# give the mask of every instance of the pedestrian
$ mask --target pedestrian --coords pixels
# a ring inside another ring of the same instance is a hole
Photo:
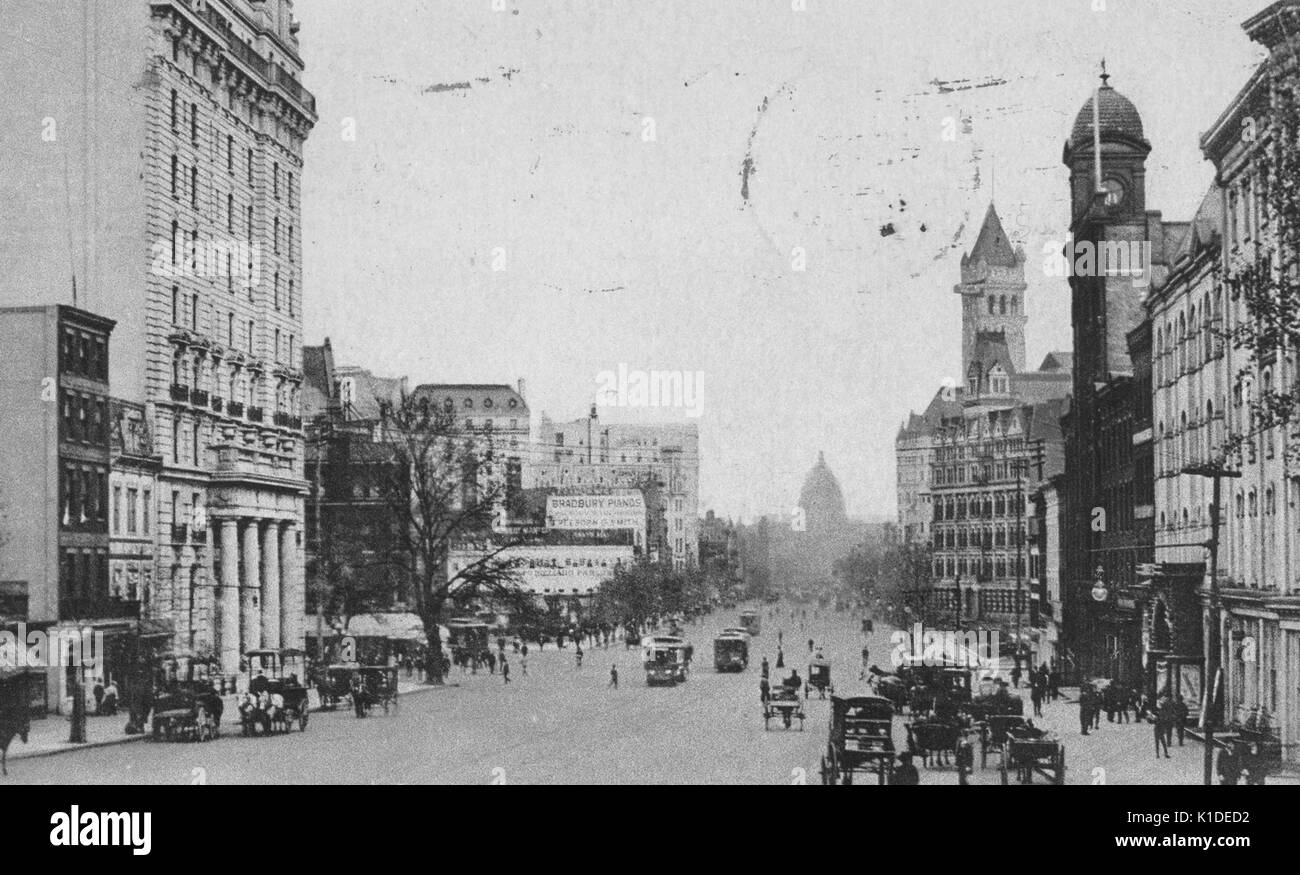
[[[1060,689],[1061,675],[1059,669],[1052,669],[1049,675],[1049,691],[1053,702],[1057,701],[1060,697]]]
[[[861,669],[859,679],[863,681],[866,677],[869,666],[869,647],[864,645],[861,652]]]
[[[1018,689],[1022,673],[1019,663],[1017,658],[1017,661],[1010,672],[1012,681],[1013,687]]]
[[[485,652],[485,657],[488,663],[491,675],[496,673],[497,657],[490,650]]]
[[[1118,687],[1116,693],[1116,702],[1117,714],[1120,723],[1125,724],[1129,723],[1129,711],[1131,700],[1131,693],[1129,688],[1125,687]]]
[[[521,672],[523,676],[528,676],[528,659],[525,647],[521,656]]]
[[[768,676],[765,673],[760,679],[760,701],[765,705],[770,701],[770,685]]]
[[[1173,712],[1171,703],[1167,695],[1160,697],[1156,708],[1153,726],[1156,758],[1159,758],[1163,746],[1165,758],[1171,758],[1169,751],[1169,737],[1172,726]]]
[[[576,648],[575,655],[576,667],[580,669],[582,667],[582,663],[584,652],[580,643],[576,643]]]
[[[619,677],[616,665],[611,665],[609,686],[617,689]]]
[[[814,647],[814,640],[810,638],[808,641],[808,645],[809,653],[812,654]]]
[[[1080,721],[1081,735],[1085,736],[1089,735],[1089,730],[1092,724],[1093,691],[1091,685],[1085,682],[1080,688],[1079,705],[1079,717]]]
[[[1031,689],[1031,697],[1034,717],[1042,717],[1042,707],[1043,695],[1045,691],[1042,685],[1035,679],[1032,684]]]
[[[783,642],[783,630],[778,630],[778,645],[781,645]]]
[[[504,684],[510,684],[510,669],[508,660],[503,654],[500,660],[500,666]]]
[[[765,655],[762,659],[760,667],[761,673],[761,677],[766,680],[770,675],[770,668],[768,660]]]
[[[776,668],[780,669],[785,667],[784,656],[782,647],[778,647],[777,659],[776,664]]]
[[[1176,730],[1178,741],[1178,746],[1183,747],[1187,721],[1189,714],[1189,709],[1181,693],[1179,693],[1176,698],[1172,707],[1174,723],[1174,729]]]

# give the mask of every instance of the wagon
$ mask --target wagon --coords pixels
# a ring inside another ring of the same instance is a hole
[[[265,649],[249,651],[245,655],[250,673],[259,672],[249,681],[248,691],[240,705],[240,722],[243,735],[265,735],[277,731],[287,733],[296,722],[300,731],[305,731],[309,718],[308,689],[299,679],[298,670],[302,668],[305,652],[294,649],[277,650]],[[266,707],[265,700],[282,702],[282,706]]]
[[[812,661],[808,667],[808,679],[805,688],[805,698],[808,698],[812,689],[816,689],[819,693],[821,698],[825,699],[828,691],[833,695],[834,689],[831,681],[830,662],[823,659]]]
[[[770,729],[770,721],[775,718],[780,719],[784,727],[789,730],[792,726],[793,720],[798,719],[800,732],[803,728],[805,715],[798,691],[795,687],[780,686],[772,690],[768,700],[763,703],[763,717],[766,730]]]
[[[398,672],[396,667],[374,666],[366,666],[356,670],[351,679],[351,694],[354,710],[357,717],[367,716],[371,709],[381,705],[385,714],[396,711],[398,707]]]
[[[1025,737],[1012,734],[1008,739],[1007,746],[1000,771],[1002,785],[1008,785],[1011,770],[1015,772],[1018,782],[1026,785],[1032,783],[1035,772],[1049,779],[1053,784],[1060,785],[1064,783],[1065,771],[1064,745],[1060,740],[1049,734],[1038,737]]]
[[[919,755],[927,768],[933,765],[947,765],[949,755],[956,757],[962,742],[966,738],[969,728],[963,720],[937,719],[918,719],[906,724],[908,748],[914,755]]]
[[[821,761],[821,777],[824,785],[852,784],[855,772],[876,772],[880,786],[886,784],[892,774],[895,750],[892,735],[894,708],[889,700],[878,697],[845,697],[831,696],[832,714],[827,750]]]
[[[349,664],[335,664],[316,671],[313,680],[322,708],[333,709],[341,702],[350,695],[353,674],[360,668],[354,663]]]
[[[221,696],[217,694],[210,683],[205,681],[181,681],[173,684],[154,699],[152,717],[152,736],[155,741],[206,741],[219,737],[224,704]]]
[[[998,767],[1001,769],[1006,759],[1008,743],[1013,734],[1018,732],[1023,734],[1029,727],[1028,721],[1021,715],[999,715],[991,715],[985,720],[977,724],[980,733],[981,751],[981,768],[987,768],[990,754],[994,754],[998,759]]]

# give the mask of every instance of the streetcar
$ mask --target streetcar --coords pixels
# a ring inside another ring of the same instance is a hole
[[[740,626],[744,628],[750,635],[756,636],[760,634],[761,624],[761,616],[759,611],[755,610],[746,610],[741,612],[740,617]]]
[[[670,636],[657,636],[650,638],[643,638],[643,663],[646,673],[647,685],[675,685],[686,681],[689,662],[688,653],[689,647],[682,638]]]
[[[747,667],[749,656],[749,640],[746,634],[734,634],[730,632],[725,632],[714,639],[714,662],[716,671],[720,672],[731,671],[739,672],[744,671]]]

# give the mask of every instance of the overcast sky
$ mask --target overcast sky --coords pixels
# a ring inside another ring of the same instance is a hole
[[[1043,243],[1064,238],[1069,206],[1062,145],[1105,56],[1113,85],[1137,104],[1154,150],[1148,164],[1148,207],[1187,220],[1213,177],[1196,144],[1263,55],[1239,28],[1264,0],[806,0],[807,11],[793,11],[789,0],[390,0],[296,0],[308,86],[318,97],[320,121],[307,146],[304,192],[308,338],[331,337],[337,361],[420,382],[526,382],[534,418],[584,416],[607,369],[702,371],[702,507],[741,516],[789,508],[822,449],[854,514],[894,516],[894,433],[910,409],[921,410],[940,381],[960,375],[960,302],[951,290],[993,192],[1008,234],[1028,250],[1029,364],[1070,345],[1068,287],[1041,271]],[[642,421],[642,410],[604,410],[609,419]],[[685,410],[664,410],[657,416],[687,421]]]

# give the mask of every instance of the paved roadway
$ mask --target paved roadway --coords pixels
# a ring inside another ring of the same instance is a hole
[[[518,659],[512,659],[512,684],[504,685],[498,675],[452,675],[461,686],[404,695],[399,713],[358,719],[346,710],[313,713],[306,733],[247,739],[235,733],[205,744],[141,742],[11,762],[9,782],[47,783],[237,784],[246,783],[446,783],[489,784],[646,783],[817,784],[819,759],[827,743],[829,701],[809,700],[804,730],[764,729],[758,697],[758,660],[766,654],[775,669],[777,630],[784,631],[787,668],[806,670],[809,636],[825,647],[838,693],[864,690],[857,680],[863,639],[858,619],[822,610],[803,627],[786,609],[781,620],[770,619],[765,608],[762,633],[753,641],[750,670],[740,674],[716,674],[712,668],[712,637],[720,627],[736,624],[736,611],[719,612],[688,628],[685,636],[696,646],[696,666],[685,685],[647,688],[636,648],[588,649],[583,669],[575,668],[572,649],[530,654],[529,676],[522,676]],[[1193,775],[1198,746],[1175,751],[1175,761],[1149,761],[1150,730],[1140,727],[1107,731],[1082,739],[1065,734],[1070,783],[1093,783],[1092,766],[1106,762],[1109,783],[1139,783]],[[890,647],[887,632],[879,630],[871,637],[872,661],[887,666]],[[1076,710],[1061,703],[1049,711],[1047,724],[1065,731]],[[921,771],[922,783],[955,784],[953,770]],[[997,771],[976,772],[975,783],[997,782]],[[608,687],[610,665],[619,667],[620,688]],[[899,719],[893,736],[901,749],[907,738]]]

